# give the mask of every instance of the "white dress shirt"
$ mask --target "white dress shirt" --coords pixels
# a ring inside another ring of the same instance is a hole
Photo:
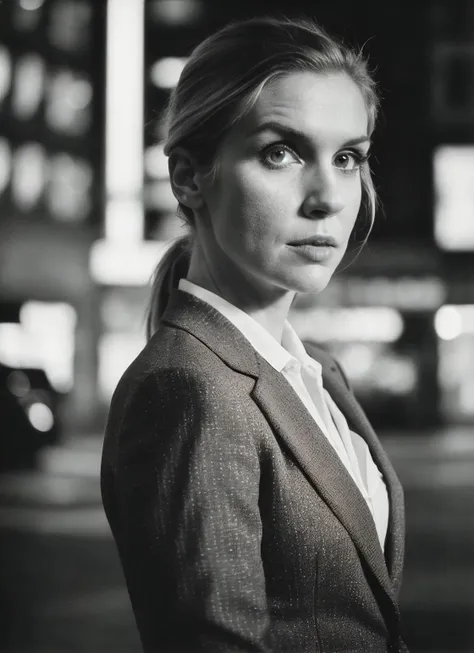
[[[335,450],[365,499],[374,520],[380,544],[383,551],[388,525],[389,505],[386,486],[381,473],[374,462],[369,449],[364,439],[349,429],[346,419],[329,394],[323,387],[321,365],[307,354],[303,344],[288,320],[285,320],[281,344],[262,326],[248,314],[214,293],[183,278],[179,282],[178,288],[195,296],[211,305],[234,324],[259,354],[287,379],[318,426]]]

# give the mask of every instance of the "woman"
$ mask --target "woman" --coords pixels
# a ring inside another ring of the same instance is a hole
[[[402,489],[388,460],[336,361],[317,347],[303,345],[286,318],[296,293],[318,293],[325,288],[344,254],[357,218],[373,220],[375,196],[367,161],[377,110],[377,95],[364,58],[331,37],[310,20],[257,18],[228,25],[194,49],[168,106],[168,136],[166,144],[171,184],[190,233],[177,240],[159,264],[152,292],[147,345],[125,373],[113,397],[106,431],[102,464],[102,492],[105,509],[117,545],[144,650],[169,653],[224,652],[287,653],[404,651],[397,600],[403,563],[404,517]]]

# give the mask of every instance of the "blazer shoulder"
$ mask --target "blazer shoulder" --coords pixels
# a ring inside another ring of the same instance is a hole
[[[243,375],[237,374],[211,349],[192,334],[184,330],[170,326],[164,325],[157,331],[123,373],[112,396],[109,412],[117,412],[121,413],[139,400],[149,402],[150,408],[160,402],[170,409],[175,405],[174,398],[192,398],[198,402],[208,402],[208,409],[217,410],[223,401],[229,404],[238,402],[244,396],[248,395],[255,381]],[[182,405],[177,402],[175,410],[182,410]]]
[[[163,373],[172,375],[178,370],[187,370],[191,376],[194,372],[197,378],[206,378],[206,372],[212,371],[211,379],[216,373],[220,360],[211,349],[187,331],[166,324],[162,324],[126,369],[120,378],[119,385],[131,388],[142,383],[150,377],[161,378]]]

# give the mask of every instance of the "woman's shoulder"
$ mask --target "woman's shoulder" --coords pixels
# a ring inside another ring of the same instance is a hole
[[[139,440],[149,434],[152,439],[158,431],[165,440],[171,437],[176,427],[182,436],[191,437],[191,432],[206,423],[210,433],[223,428],[235,430],[235,425],[245,423],[246,427],[236,431],[246,441],[250,436],[249,415],[255,416],[249,396],[255,380],[238,374],[202,343],[196,341],[192,335],[177,329],[180,333],[152,338],[123,374],[117,385],[110,402],[106,431],[106,442],[127,442],[127,447],[139,444]],[[193,428],[188,432],[189,424]]]
[[[231,371],[215,353],[194,335],[182,329],[163,325],[158,330],[149,340],[123,373],[118,383],[114,395],[119,394],[123,397],[141,392],[144,388],[156,387],[159,391],[174,390],[205,389],[208,385],[225,387],[227,383],[231,383]]]

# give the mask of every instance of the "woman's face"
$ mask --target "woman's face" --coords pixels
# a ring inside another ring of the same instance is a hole
[[[361,204],[361,182],[360,167],[368,154],[369,144],[367,110],[360,90],[350,78],[343,73],[319,74],[305,72],[288,74],[266,85],[249,114],[232,129],[220,147],[218,172],[214,182],[203,182],[201,189],[204,202],[204,219],[210,228],[205,231],[207,260],[221,269],[214,271],[237,280],[238,276],[262,287],[277,287],[295,292],[316,293],[325,288],[345,252]],[[291,243],[312,237],[331,238],[332,245],[303,250]]]

